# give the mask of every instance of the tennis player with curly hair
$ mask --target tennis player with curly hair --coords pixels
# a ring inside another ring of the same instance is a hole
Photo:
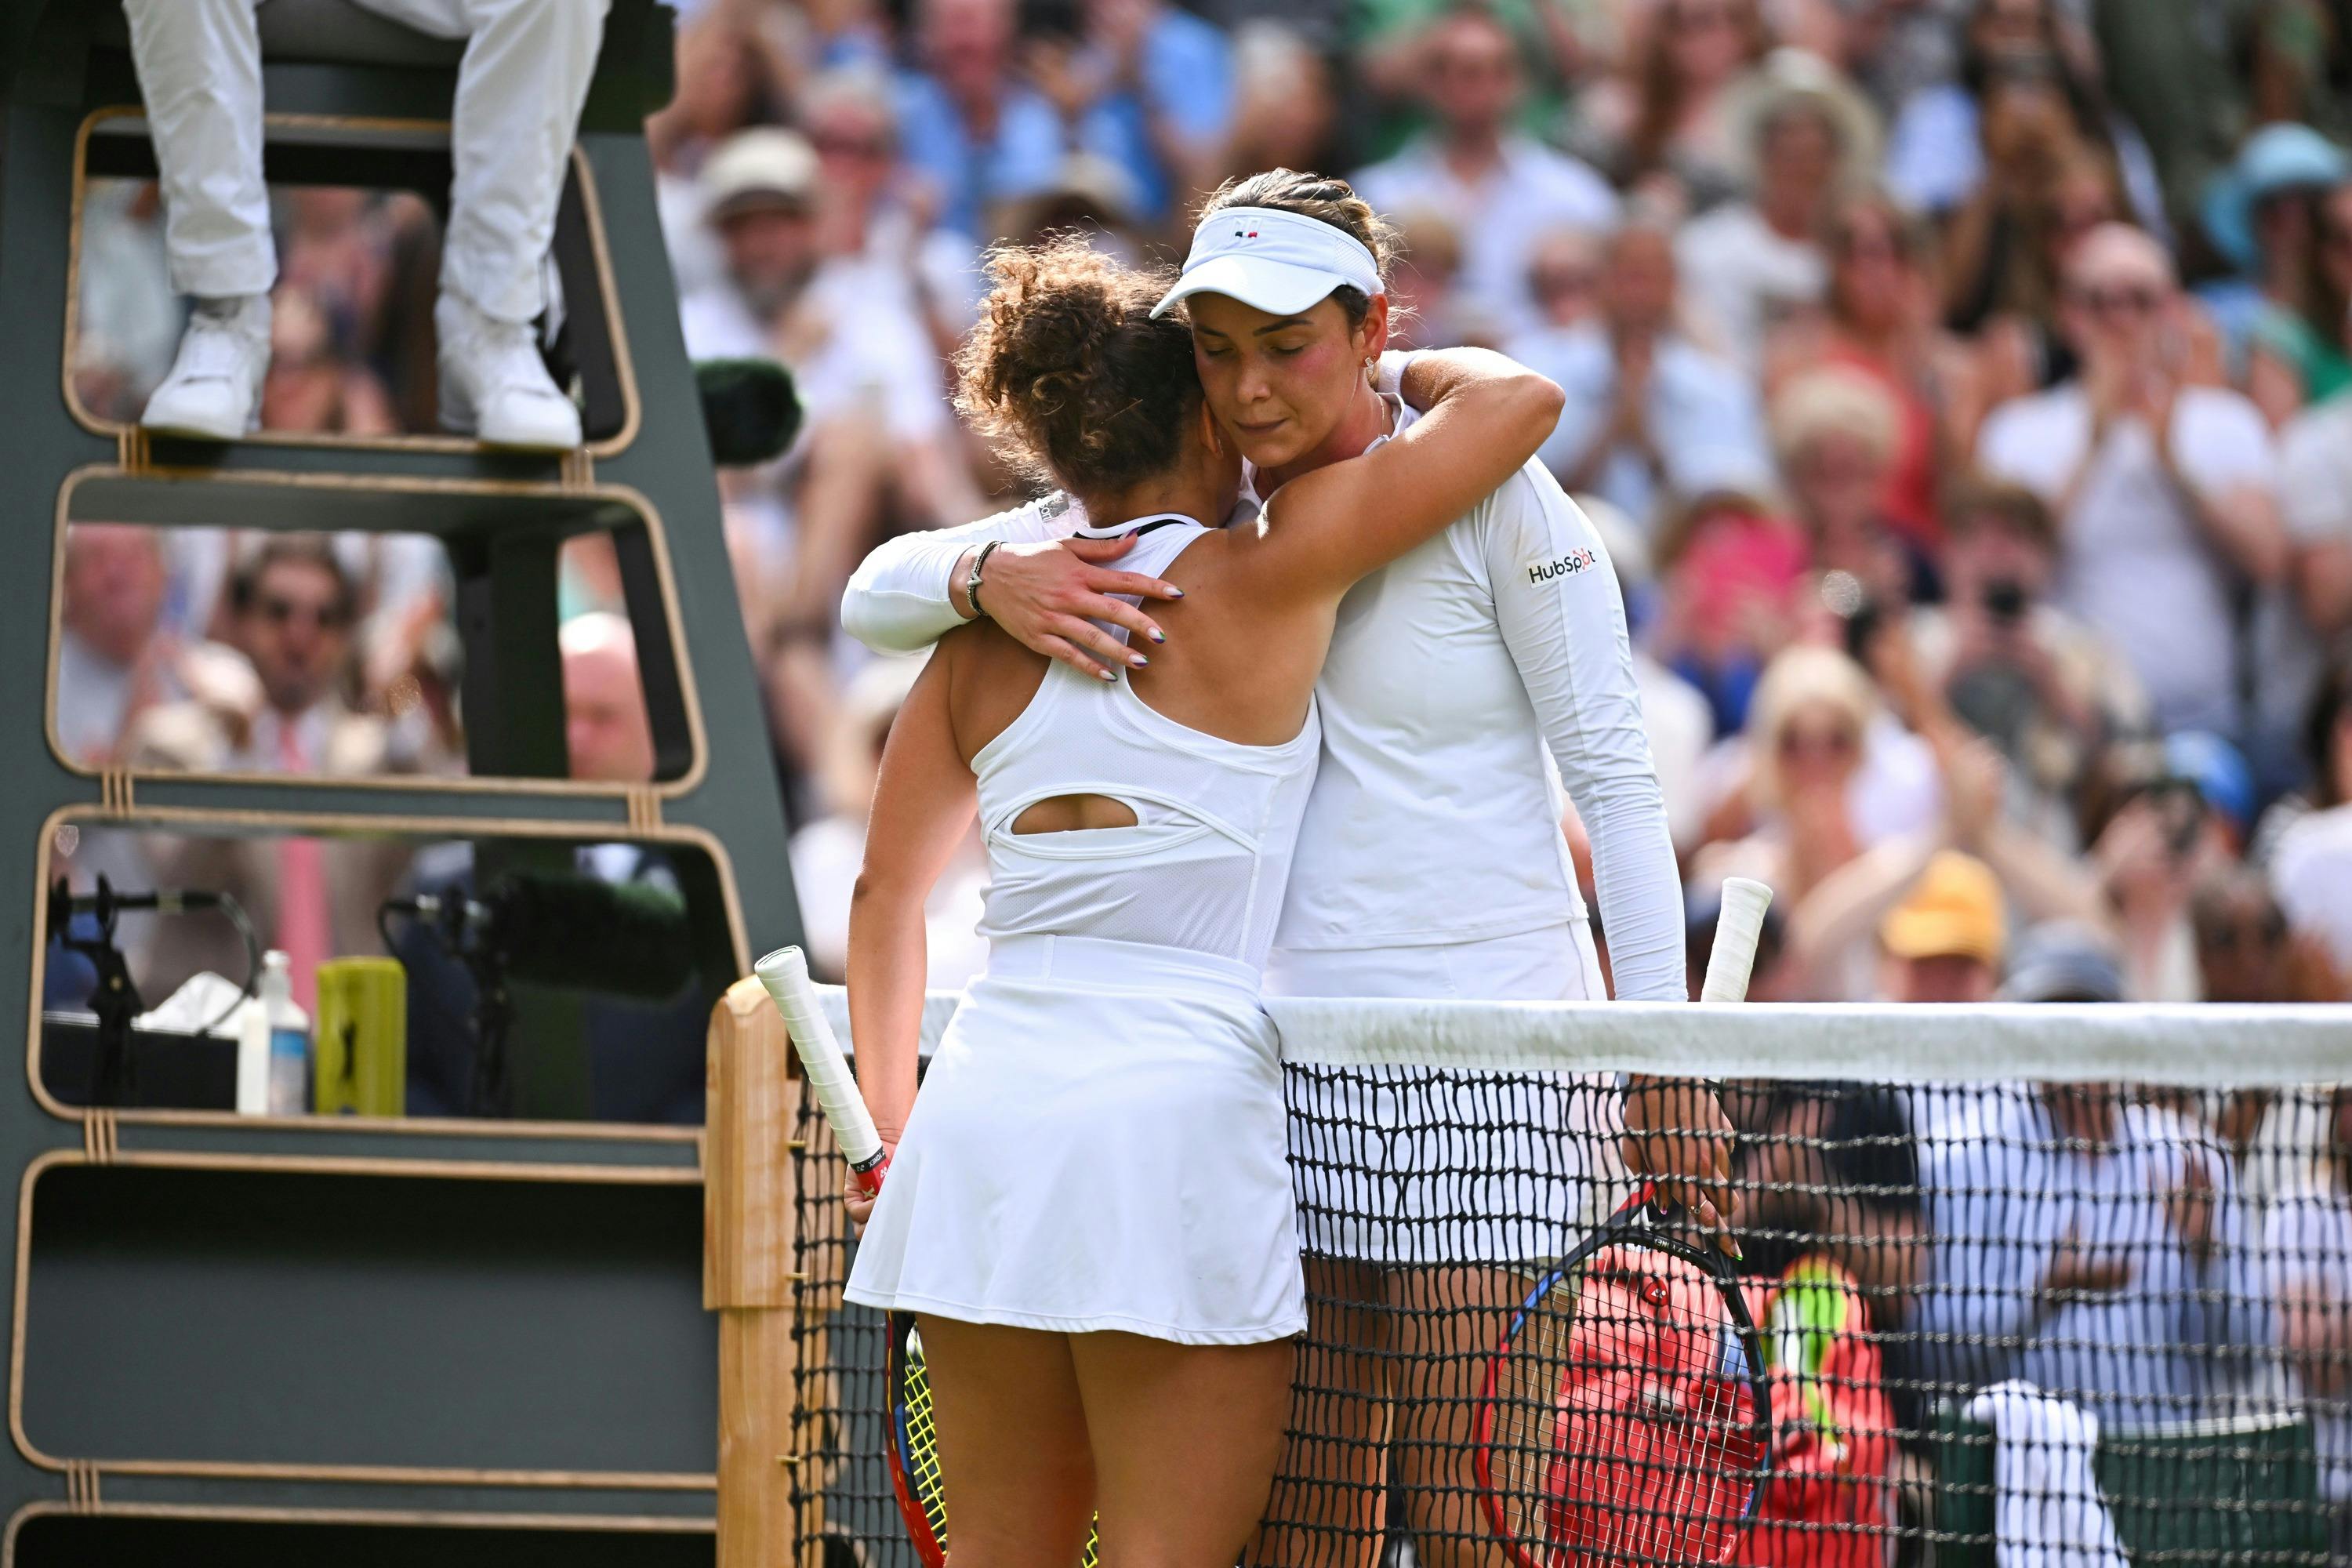
[[[940,639],[887,740],[851,919],[848,984],[861,1089],[894,1160],[880,1198],[851,1209],[867,1226],[846,1292],[851,1301],[917,1315],[929,1369],[956,1568],[1023,1568],[1076,1560],[1092,1511],[1110,1563],[1229,1568],[1260,1521],[1283,1440],[1296,1337],[1307,1320],[1276,1032],[1259,1005],[1263,973],[1323,742],[1315,689],[1344,595],[1357,581],[1420,546],[1529,459],[1559,416],[1559,390],[1497,356],[1467,352],[1428,366],[1432,412],[1396,439],[1272,489],[1256,526],[1219,529],[1241,477],[1241,451],[1206,406],[1187,326],[1155,310],[1174,279],[1130,270],[1067,240],[992,256],[992,289],[960,362],[960,405],[968,419],[1077,499],[1089,538],[1131,540],[1130,562],[1186,595],[1165,611],[1166,641],[1108,642],[1120,668],[1106,679],[1030,651],[986,616]],[[992,867],[982,929],[992,951],[915,1093],[924,984],[924,899],[976,810]],[[1359,324],[1303,352],[1354,375],[1377,350]]]

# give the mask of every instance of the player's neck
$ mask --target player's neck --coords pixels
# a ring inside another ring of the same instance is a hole
[[[1217,487],[1211,476],[1194,474],[1158,476],[1125,489],[1079,496],[1088,521],[1096,527],[1109,527],[1129,521],[1170,513],[1189,517],[1213,526],[1222,521],[1234,504],[1229,484],[1222,497],[1214,493]]]
[[[1332,432],[1321,444],[1294,461],[1278,468],[1259,470],[1257,489],[1260,496],[1270,496],[1288,480],[1319,468],[1362,454],[1373,442],[1390,433],[1391,416],[1388,405],[1369,385],[1360,385],[1350,399],[1348,409]]]

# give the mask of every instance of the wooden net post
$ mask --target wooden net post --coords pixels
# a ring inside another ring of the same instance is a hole
[[[785,1025],[757,980],[746,978],[731,986],[715,1007],[709,1034],[707,1122],[704,1145],[705,1204],[704,1305],[719,1317],[719,1416],[717,1521],[717,1568],[782,1568],[793,1559],[795,1450],[793,1425],[796,1211],[792,1145],[802,1091]]]

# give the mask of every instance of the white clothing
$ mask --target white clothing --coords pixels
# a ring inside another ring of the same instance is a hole
[[[2332,961],[2341,970],[2352,973],[2352,805],[2343,805],[2305,814],[2282,833],[2271,857],[2271,879],[2284,913],[2295,930],[2315,934],[2326,944]]]
[[[1620,508],[1645,532],[1658,528],[1668,504],[1717,489],[1735,489],[1749,495],[1768,494],[1776,487],[1772,459],[1753,384],[1736,366],[1675,335],[1658,342],[1644,401],[1644,417],[1664,473],[1627,446],[1613,447],[1595,474],[1589,489]],[[1561,419],[1538,455],[1548,470],[1563,476],[1580,465],[1609,426],[1618,395],[1619,366],[1608,331],[1597,322],[1530,333],[1508,344],[1510,356],[1558,383],[1567,395]]]
[[[792,308],[793,318],[825,323],[822,338],[793,359],[793,381],[804,411],[803,436],[827,420],[864,405],[879,415],[890,440],[900,445],[937,438],[950,433],[950,420],[937,353],[901,281],[866,260],[839,260],[821,265]],[[778,357],[776,335],[753,314],[731,281],[723,279],[680,300],[680,321],[688,351],[692,358]]]
[[[1966,1418],[1995,1428],[1994,1479],[1997,1559],[2000,1568],[2130,1568],[2113,1518],[2096,1478],[2094,1462],[2099,1437],[2099,1420],[2067,1400],[2044,1394],[2031,1383],[2011,1380],[1981,1392],[1967,1405]]]
[[[2237,648],[2231,588],[2235,575],[2160,467],[2153,438],[2144,421],[2133,416],[2113,424],[2061,523],[2060,604],[2115,646],[2147,689],[2159,724],[2167,730],[2199,728],[2238,734]],[[2011,401],[1993,410],[1979,436],[1978,459],[1990,474],[2025,484],[2055,508],[2063,500],[2088,452],[2093,423],[2089,399],[2078,382]],[[2248,486],[2275,488],[2274,458],[2267,426],[2252,403],[2229,390],[2187,385],[2175,401],[2169,443],[2181,473],[2210,494]]]
[[[1539,931],[1585,920],[1551,780],[1555,767],[1590,836],[1617,996],[1634,999],[1686,1000],[1679,879],[1643,722],[1619,592],[1597,532],[1550,477],[1532,462],[1445,531],[1357,584],[1343,601],[1318,693],[1326,748],[1276,943],[1285,952],[1407,950]],[[1034,542],[1066,538],[1084,518],[1066,498],[1057,497],[951,530],[898,536],[875,550],[852,576],[841,610],[845,630],[879,651],[914,651],[961,622],[947,601],[948,579],[962,552],[980,541]],[[1499,1000],[1520,994],[1497,984],[1475,994]],[[1361,994],[1412,995],[1394,984]],[[1556,984],[1528,994],[1556,998]]]
[[[1602,1220],[1622,1192],[1617,1142],[1622,1128],[1612,1079],[1549,1071],[1517,1074],[1395,1068],[1326,1068],[1295,1065],[1286,1081],[1301,1236],[1308,1253],[1388,1265],[1545,1261],[1561,1257]],[[1353,951],[1276,952],[1271,961],[1287,995],[1590,1001],[1607,997],[1589,924],[1579,922],[1458,944]]]
[[[2318,1184],[2298,1184],[2276,1194],[2271,1205],[2263,1239],[2266,1282],[2282,1312],[2282,1332],[2296,1301],[2306,1301],[2339,1324],[2352,1321],[2352,1199]],[[2298,1385],[2294,1393],[2311,1416],[2320,1465],[2322,1494],[2334,1505],[2352,1504],[2352,1395],[2341,1390],[2327,1397]]]
[[[840,975],[845,971],[851,898],[865,853],[866,824],[863,814],[827,816],[808,823],[793,833],[788,847],[794,895],[802,920],[803,944],[813,968],[826,975]],[[926,899],[927,990],[959,991],[985,969],[987,945],[978,932],[987,886],[986,864],[979,855],[959,852]]]
[[[133,668],[113,664],[88,647],[73,631],[65,629],[59,637],[54,711],[57,734],[68,760],[86,767],[110,765],[122,734],[135,680]],[[167,661],[159,671],[155,701],[174,702],[186,695]]]
[[[368,8],[434,37],[468,40],[458,75],[451,136],[454,168],[450,217],[444,243],[441,285],[501,321],[528,322],[542,310],[541,264],[548,252],[574,133],[598,50],[607,0],[359,0]],[[164,190],[173,285],[181,293],[210,298],[268,292],[277,277],[267,190],[262,179],[262,64],[252,0],[125,0],[133,52]]]
[[[1723,205],[1685,225],[1676,237],[1675,247],[1684,296],[1703,326],[1718,336],[1726,349],[1751,376],[1760,370],[1767,336],[1774,325],[1822,302],[1828,287],[1828,263],[1821,246],[1810,239],[1790,239],[1775,231],[1751,205],[1736,203]]]
[[[1443,218],[1461,241],[1462,264],[1457,286],[1460,302],[1475,310],[1485,326],[1498,333],[1516,332],[1536,325],[1536,309],[1529,279],[1531,256],[1540,239],[1559,229],[1597,235],[1614,227],[1620,212],[1619,197],[1591,167],[1523,134],[1503,136],[1499,165],[1481,182],[1466,183],[1452,169],[1434,140],[1421,140],[1389,160],[1360,171],[1351,181],[1360,195],[1380,211],[1402,221],[1420,214]]]
[[[2278,436],[2280,516],[2295,550],[2352,545],[2352,399],[2337,397],[2302,411]],[[2266,736],[2284,751],[2299,747],[2300,727],[2326,652],[2322,640],[2305,619],[2292,590],[2291,583],[2263,590],[2256,606],[2257,712]]]
[[[988,972],[971,987],[932,1060],[848,1282],[846,1299],[870,1306],[1068,1332],[1120,1330],[1187,1343],[1254,1343],[1302,1331],[1306,1310],[1285,1133],[1277,1033],[1258,1004],[1259,979],[1316,766],[1320,735],[1313,708],[1297,735],[1276,746],[1248,746],[1194,731],[1156,711],[1124,680],[1106,686],[1055,662],[1022,714],[972,760],[992,874],[982,930],[992,942]],[[1067,794],[1107,795],[1133,810],[1134,826],[1024,835],[1013,824],[1031,805]],[[1156,518],[1102,531],[1139,533],[1133,569],[1156,574],[1206,530],[1190,519]]]

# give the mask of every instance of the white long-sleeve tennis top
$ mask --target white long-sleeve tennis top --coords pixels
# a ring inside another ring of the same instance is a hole
[[[1276,939],[1276,949],[1302,952],[1424,947],[1504,937],[1582,921],[1586,914],[1561,830],[1560,784],[1586,826],[1618,997],[1686,1000],[1680,885],[1663,800],[1644,733],[1619,588],[1596,531],[1548,472],[1532,461],[1444,531],[1357,584],[1344,599],[1318,690],[1324,747]],[[898,537],[875,550],[852,577],[842,607],[844,627],[877,651],[915,651],[961,623],[947,595],[960,556],[979,541],[1024,542],[1063,539],[1086,521],[1074,502],[1056,497],[955,529]],[[1399,431],[1417,416],[1398,405]]]

